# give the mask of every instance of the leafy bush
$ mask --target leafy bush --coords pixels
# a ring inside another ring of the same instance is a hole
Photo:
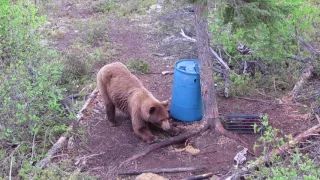
[[[45,18],[37,16],[37,9],[27,1],[22,0],[11,2],[8,0],[0,0],[0,69],[0,138],[0,160],[2,163],[0,167],[0,177],[6,177],[11,176],[17,179],[18,173],[30,170],[35,170],[34,164],[45,154],[47,149],[51,146],[49,139],[55,140],[55,138],[67,129],[68,121],[64,111],[60,105],[60,101],[63,97],[63,93],[65,90],[57,85],[61,79],[61,75],[63,68],[61,59],[56,52],[40,44],[40,35],[38,28],[45,22]],[[32,180],[32,172],[25,177]]]
[[[150,70],[148,63],[146,61],[139,59],[141,60],[131,60],[126,63],[127,66],[130,71],[133,72],[138,73],[136,72],[144,73],[148,73]]]
[[[95,18],[83,20],[78,21],[76,25],[80,39],[81,42],[92,45],[92,46],[96,46],[100,44],[100,42],[106,41],[107,39],[107,29],[108,31],[107,25],[107,21],[104,19],[106,19],[104,16],[100,16]]]
[[[261,165],[258,170],[253,170],[250,174],[246,176],[246,179],[272,179],[276,180],[281,179],[306,179],[315,180],[320,178],[320,167],[309,158],[308,154],[302,154],[297,147],[295,148],[293,153],[287,154],[283,156],[274,157],[270,157],[269,161],[268,166]],[[279,137],[279,130],[271,127],[268,122],[267,117],[268,116],[264,116],[263,124],[265,128],[265,130],[262,136],[258,140],[262,145],[255,144],[254,148],[263,147],[263,151],[262,154],[265,155],[276,148],[286,144],[284,138]],[[284,137],[288,140],[293,140],[291,136]]]
[[[311,37],[315,35],[317,28],[314,24],[319,22],[319,5],[316,1],[290,0],[279,1],[273,0],[260,0],[246,1],[229,0],[225,1],[216,1],[217,11],[212,11],[209,19],[211,32],[214,36],[214,43],[222,52],[223,58],[227,59],[230,66],[236,72],[242,68],[241,62],[245,61],[250,62],[262,62],[267,69],[268,75],[274,76],[281,80],[281,86],[292,87],[294,82],[284,76],[291,74],[295,75],[300,74],[301,62],[294,62],[288,58],[293,56],[302,57],[308,57],[308,53],[302,48],[297,38],[299,35],[305,39],[312,39]],[[238,52],[237,48],[239,43],[248,46],[252,53],[244,55]],[[277,88],[273,88],[275,91]]]
[[[93,8],[97,8],[95,9],[99,12],[107,13],[111,12],[120,8],[120,5],[116,2],[112,0],[101,0],[99,1],[98,1],[96,6]]]
[[[253,80],[249,77],[245,75],[241,76],[241,75],[234,74],[230,74],[231,81],[230,85],[230,96],[242,96],[247,95],[251,93],[254,87],[249,85],[250,84]],[[251,79],[251,82],[250,81]]]

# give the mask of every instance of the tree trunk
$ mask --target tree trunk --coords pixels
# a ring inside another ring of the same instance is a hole
[[[219,117],[218,111],[217,100],[216,102],[214,83],[213,77],[212,60],[209,43],[209,38],[207,16],[208,9],[207,4],[207,0],[200,1],[194,1],[195,20],[196,36],[197,42],[198,55],[200,62],[200,70],[202,95],[203,105],[203,120],[208,121],[211,126],[214,125],[214,121]]]

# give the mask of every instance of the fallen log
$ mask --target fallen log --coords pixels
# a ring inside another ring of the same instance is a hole
[[[235,173],[227,178],[228,179],[232,180],[236,179],[240,179],[240,177],[246,174],[247,174],[251,173],[249,172],[255,169],[261,165],[263,165],[269,162],[270,159],[279,155],[284,152],[288,151],[288,149],[292,148],[298,143],[304,142],[305,141],[312,136],[320,134],[320,124],[317,125],[301,133],[286,144],[272,151],[266,155],[259,158],[251,164],[239,172]]]
[[[204,167],[180,167],[178,168],[167,168],[155,169],[145,170],[135,171],[119,173],[118,175],[138,175],[144,173],[153,173],[157,174],[162,173],[177,173],[181,172],[196,171],[200,171],[206,168]]]
[[[61,136],[58,140],[48,151],[45,158],[40,161],[37,165],[37,168],[41,169],[45,168],[48,163],[50,163],[52,156],[62,149],[68,138],[69,132],[73,130],[74,123],[72,123],[68,128],[66,132],[61,135]],[[76,122],[80,122],[83,118],[84,116],[84,112],[87,110],[88,106],[93,100],[95,98],[98,91],[98,89],[95,89],[90,95],[83,106],[81,110],[77,113],[77,117]]]

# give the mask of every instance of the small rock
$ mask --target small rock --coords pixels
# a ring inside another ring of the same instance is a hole
[[[159,175],[151,173],[142,173],[144,174],[139,174],[141,175],[137,176],[135,180],[168,180],[168,179]]]

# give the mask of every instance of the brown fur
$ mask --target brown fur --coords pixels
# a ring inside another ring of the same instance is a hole
[[[154,142],[155,138],[149,129],[147,122],[150,122],[161,126],[162,129],[174,133],[178,133],[180,129],[170,126],[168,119],[169,115],[166,106],[168,105],[168,101],[161,102],[154,97],[142,84],[139,79],[128,70],[125,65],[119,62],[116,62],[103,66],[97,75],[97,82],[99,90],[103,98],[106,108],[107,117],[113,127],[116,125],[115,110],[116,107],[125,113],[131,116],[134,133],[143,140],[148,143]]]

